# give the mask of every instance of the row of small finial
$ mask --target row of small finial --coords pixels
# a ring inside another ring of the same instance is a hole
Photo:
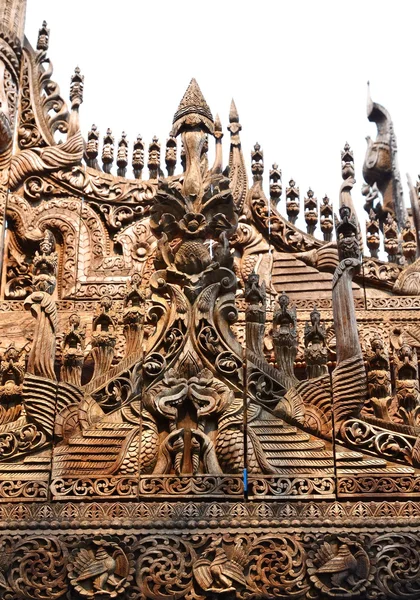
[[[101,158],[102,162],[102,170],[106,173],[111,173],[114,162],[116,149],[116,156],[117,174],[122,177],[126,176],[129,160],[128,155],[129,151],[127,137],[125,131],[122,134],[115,149],[115,139],[110,128],[108,128],[103,139]],[[88,133],[88,139],[85,154],[86,164],[90,167],[100,170],[98,158],[99,154],[99,142],[100,134],[96,125],[92,125],[91,129]],[[161,145],[155,135],[152,141],[149,145],[147,165],[150,179],[155,179],[163,175],[160,164],[161,160]],[[143,171],[145,164],[145,145],[140,134],[133,144],[131,163],[134,177],[138,179],[142,178]],[[165,160],[166,168],[168,176],[173,176],[177,159],[177,140],[173,137],[169,137],[166,143]],[[181,149],[181,161],[184,165],[185,158],[185,154]]]
[[[304,200],[304,217],[308,234],[314,235],[318,223],[321,230],[325,241],[331,241],[333,230],[333,208],[327,195],[322,199],[322,203],[318,210],[318,201],[310,187]],[[295,181],[291,179],[286,190],[286,210],[288,221],[295,225],[301,209],[300,192]],[[281,200],[282,190],[282,173],[277,164],[274,163],[269,173],[270,187],[270,201],[276,208]],[[263,155],[260,145],[256,142],[254,149],[251,153],[251,166],[254,182],[262,180],[264,170]]]
[[[366,242],[370,252],[371,257],[378,258],[382,246],[381,241],[383,241],[383,248],[388,256],[388,261],[392,263],[397,263],[401,262],[401,255],[406,264],[411,264],[415,261],[417,253],[416,229],[408,218],[405,226],[399,232],[396,220],[392,215],[388,215],[382,225],[382,232],[378,214],[371,208],[369,218],[366,222]]]

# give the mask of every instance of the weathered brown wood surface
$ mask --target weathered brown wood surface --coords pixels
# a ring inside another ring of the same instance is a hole
[[[233,599],[420,598],[420,404],[417,350],[420,346],[419,185],[410,184],[411,209],[406,210],[396,159],[395,135],[389,112],[369,98],[367,117],[378,125],[377,139],[369,142],[363,170],[368,255],[363,256],[362,228],[353,205],[354,161],[348,143],[341,152],[343,178],[334,224],[332,203],[309,190],[303,195],[293,179],[283,189],[281,169],[274,164],[266,177],[261,146],[253,147],[249,175],[241,146],[239,113],[233,101],[229,113],[230,156],[222,157],[223,126],[207,104],[194,78],[176,110],[167,144],[101,132],[94,125],[84,138],[78,123],[85,79],[77,68],[72,77],[68,105],[53,79],[48,54],[49,27],[43,22],[35,49],[23,37],[25,0],[2,0],[0,39],[0,225],[1,252],[0,323],[0,597],[10,599],[106,598],[168,600],[218,598]],[[215,144],[214,164],[208,164],[208,145]],[[57,131],[66,137],[61,145],[56,142]],[[388,261],[377,258],[385,250]]]

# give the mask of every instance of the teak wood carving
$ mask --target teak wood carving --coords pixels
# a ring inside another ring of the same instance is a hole
[[[233,100],[229,114],[230,155],[223,159],[223,128],[193,78],[178,106],[167,141],[136,139],[131,146],[126,136],[92,127],[84,140],[78,121],[85,81],[78,68],[71,78],[68,106],[53,78],[48,52],[49,28],[43,22],[35,50],[23,36],[25,0],[3,0],[0,36],[0,226],[4,247],[1,252],[0,461],[0,597],[10,599],[216,599],[420,599],[420,400],[418,356],[420,345],[420,260],[419,256],[420,184],[409,183],[411,208],[406,210],[396,158],[396,138],[388,111],[368,98],[368,118],[378,126],[377,140],[369,140],[363,168],[368,256],[363,256],[362,227],[355,209],[354,156],[348,143],[341,153],[342,183],[337,204],[309,189],[304,195],[294,179],[283,185],[281,169],[275,163],[269,171],[269,193],[265,195],[264,154],[258,143],[252,150],[250,177],[241,147],[239,113]],[[208,148],[215,143],[214,163],[209,165]]]

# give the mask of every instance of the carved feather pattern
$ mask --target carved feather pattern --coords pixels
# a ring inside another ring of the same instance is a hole
[[[15,189],[28,173],[32,174],[57,170],[60,168],[70,167],[80,162],[83,156],[84,144],[81,134],[78,132],[60,146],[48,147],[37,152],[30,150],[24,150],[12,157],[10,168],[9,181],[11,189]]]
[[[215,446],[217,458],[222,469],[225,473],[238,473],[242,471],[244,464],[243,456],[244,452],[243,415],[243,399],[238,396],[232,403],[219,421],[219,429]]]
[[[363,356],[357,355],[343,361],[337,366],[332,375],[333,401],[333,408],[336,425],[340,423],[352,416],[357,416],[360,412],[367,396],[367,392],[366,373],[364,363]]]
[[[23,398],[26,411],[29,420],[34,423],[47,434],[52,435],[54,427],[54,421],[56,402],[57,383],[45,378],[27,374],[25,377],[23,385]]]
[[[157,426],[151,416],[147,417],[147,421],[143,414],[143,423],[141,437],[140,468],[141,473],[152,473],[157,460],[159,439]]]

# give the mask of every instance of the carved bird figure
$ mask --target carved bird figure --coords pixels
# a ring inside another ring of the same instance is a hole
[[[243,544],[241,539],[237,541],[229,559],[219,539],[211,544],[207,550],[195,563],[193,569],[194,576],[198,584],[204,591],[219,594],[223,594],[234,592],[236,588],[234,584],[246,585],[244,573],[244,567],[246,563],[248,554],[247,548]]]
[[[78,584],[91,579],[94,591],[109,593],[113,591],[120,585],[124,575],[126,559],[124,553],[118,548],[111,556],[103,547],[99,547],[95,553],[84,548],[81,549],[75,560],[74,567],[79,573],[76,579]]]
[[[326,561],[317,569],[317,574],[331,574],[331,582],[333,586],[342,587],[346,584],[354,586],[356,583],[355,575],[359,575],[358,570],[359,563],[357,559],[353,554],[347,544],[342,544],[335,555],[329,543],[325,543],[318,553],[319,558]]]

